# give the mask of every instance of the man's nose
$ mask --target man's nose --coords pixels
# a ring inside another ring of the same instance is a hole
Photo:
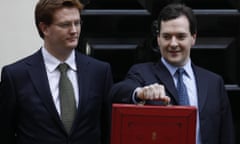
[[[71,32],[77,32],[77,27],[74,23],[72,24],[71,25]]]
[[[172,47],[176,47],[178,44],[176,37],[172,37],[170,43],[170,44]]]

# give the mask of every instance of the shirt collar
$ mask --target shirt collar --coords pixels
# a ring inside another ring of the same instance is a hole
[[[46,48],[42,47],[42,50],[41,48],[43,57],[46,67],[47,71],[52,72],[55,70],[60,63],[63,63],[63,62],[59,60],[48,52]],[[64,63],[66,63],[67,63],[72,70],[75,71],[77,70],[75,59],[75,51],[73,50],[69,56]]]
[[[189,59],[185,65],[180,68],[183,68],[184,69],[187,76],[187,77],[192,78],[193,76],[193,71],[191,65],[191,59]],[[161,60],[162,62],[166,67],[169,71],[174,78],[175,73],[179,67],[174,66],[170,64],[162,57]]]

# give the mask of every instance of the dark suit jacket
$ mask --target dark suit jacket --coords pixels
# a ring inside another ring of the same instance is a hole
[[[192,65],[193,70],[196,78],[198,99],[198,103],[200,119],[200,127],[202,139],[203,144],[233,144],[234,138],[232,116],[228,98],[224,85],[222,78],[218,75],[199,67]],[[111,95],[113,99],[113,102],[122,103],[132,103],[132,94],[136,87],[140,87],[151,84],[156,83],[162,84],[165,86],[166,94],[171,97],[171,103],[174,105],[178,105],[177,91],[175,87],[174,82],[171,75],[167,69],[160,60],[158,63],[151,63],[137,64],[132,67],[129,71],[127,75],[125,80],[118,83],[114,85],[111,91]],[[156,101],[146,101],[147,104],[157,105],[161,103]]]
[[[111,101],[108,95],[110,89],[112,85],[112,76],[110,66],[109,64],[99,61],[76,52],[77,73],[79,89],[79,103],[76,117],[70,135],[66,132],[54,105],[51,94],[47,76],[41,52],[39,51],[34,54],[24,59],[3,68],[0,86],[0,130],[1,134],[0,143],[5,144],[11,144],[16,142],[18,144],[94,144],[106,144],[109,142],[110,128]]]

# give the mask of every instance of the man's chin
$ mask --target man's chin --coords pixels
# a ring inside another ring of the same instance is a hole
[[[69,49],[73,49],[77,47],[78,44],[76,43],[70,43],[72,44],[68,44],[67,46]]]
[[[180,66],[181,64],[181,60],[177,58],[172,58],[174,59],[169,59],[167,60],[171,65],[176,66]]]

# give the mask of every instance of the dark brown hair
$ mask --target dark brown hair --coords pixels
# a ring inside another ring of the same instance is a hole
[[[161,24],[160,26],[161,21],[166,21],[170,20],[175,19],[181,16],[186,16],[189,22],[190,26],[190,28],[189,28],[192,35],[197,33],[197,21],[195,16],[191,8],[183,4],[175,3],[174,3],[166,6],[162,9],[158,17],[158,25],[159,27],[158,32],[160,32],[161,28]]]

